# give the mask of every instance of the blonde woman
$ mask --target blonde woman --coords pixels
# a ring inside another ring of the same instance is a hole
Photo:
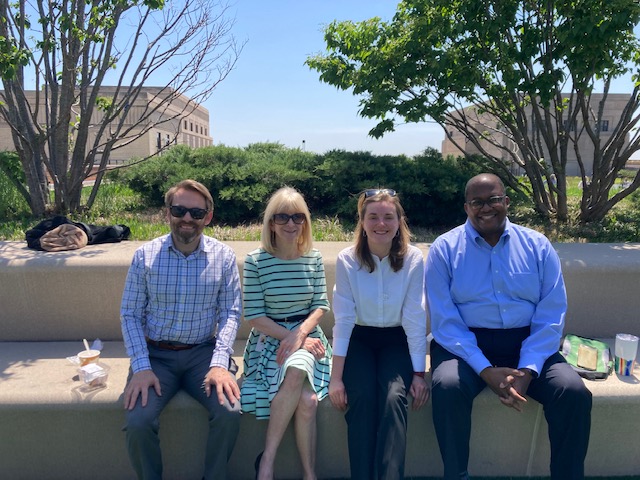
[[[323,259],[319,251],[312,248],[312,236],[309,210],[302,195],[292,187],[283,187],[274,193],[268,203],[264,214],[261,247],[249,253],[245,261],[243,276],[244,318],[251,323],[252,328],[244,353],[244,379],[241,389],[242,411],[256,415],[257,419],[269,419],[264,450],[255,461],[256,479],[273,479],[276,453],[289,422],[293,417],[295,435],[305,480],[315,480],[316,414],[318,402],[327,396],[330,373],[331,348],[319,325],[320,319],[329,308]]]

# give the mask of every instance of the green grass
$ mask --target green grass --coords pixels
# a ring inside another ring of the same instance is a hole
[[[613,242],[640,242],[640,193],[636,192],[617,204],[603,222],[584,226],[577,222],[578,205],[581,193],[578,187],[579,178],[569,178],[568,183],[571,218],[564,224],[538,217],[527,202],[512,201],[508,215],[512,221],[530,227],[543,233],[554,242]],[[170,231],[162,208],[146,208],[140,196],[129,188],[116,184],[104,184],[101,188],[91,211],[81,215],[73,215],[71,219],[97,225],[125,224],[131,229],[131,240],[149,240]],[[4,213],[0,218],[0,240],[24,240],[26,231],[40,220],[31,217],[20,201],[15,208],[6,201],[16,201],[15,197],[3,198],[0,194],[0,210]],[[259,221],[240,225],[216,225],[214,216],[214,225],[207,228],[207,234],[224,241],[259,241],[261,228]],[[342,224],[338,218],[318,217],[313,220],[314,241],[352,241],[353,225]],[[413,242],[430,242],[445,231],[411,225]],[[88,188],[82,195],[89,195]]]
[[[170,232],[163,208],[142,208],[143,203],[138,194],[127,188],[119,185],[105,184],[101,188],[92,209],[85,214],[71,216],[72,220],[98,225],[109,225],[124,224],[132,230],[130,240],[148,240]],[[222,241],[260,241],[261,227],[260,221],[233,226],[216,224],[214,216],[214,224],[206,229],[206,233]],[[353,241],[353,226],[342,224],[338,218],[324,217],[316,217],[312,224],[315,241]],[[26,231],[40,221],[25,213],[17,218],[0,221],[0,240],[24,240]],[[413,227],[413,242],[430,242],[441,232],[419,227]],[[89,189],[85,189],[84,195],[89,195]]]

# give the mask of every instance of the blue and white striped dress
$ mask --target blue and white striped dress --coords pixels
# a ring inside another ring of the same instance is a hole
[[[293,316],[307,315],[316,309],[329,310],[324,266],[320,252],[314,249],[299,258],[291,260],[280,259],[260,248],[249,253],[245,261],[243,276],[244,316],[245,320],[266,316],[276,321]],[[268,419],[270,415],[270,403],[276,394],[288,367],[292,366],[307,372],[308,379],[320,401],[327,396],[330,376],[332,351],[329,343],[321,328],[317,326],[308,336],[322,340],[326,351],[324,357],[318,360],[306,350],[300,349],[289,356],[281,367],[276,361],[276,353],[281,341],[252,329],[245,347],[243,381],[241,387],[241,402],[243,413],[255,413],[257,419]],[[291,323],[278,322],[289,330],[296,328],[303,320]]]

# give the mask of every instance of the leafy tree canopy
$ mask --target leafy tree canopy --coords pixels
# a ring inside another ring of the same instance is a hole
[[[640,4],[635,0],[553,0],[546,2],[523,0],[404,0],[399,4],[394,18],[388,23],[375,18],[360,22],[333,22],[325,28],[326,52],[307,58],[307,64],[319,73],[322,81],[360,96],[361,115],[379,121],[369,134],[379,137],[394,129],[398,122],[420,122],[430,118],[440,124],[453,141],[453,131],[461,132],[479,153],[492,160],[493,169],[513,188],[528,193],[540,214],[567,219],[566,170],[568,152],[575,152],[585,187],[581,207],[581,220],[585,222],[601,219],[614,204],[640,187],[640,177],[636,176],[628,188],[609,194],[618,174],[632,153],[640,149],[640,140],[637,129],[639,96],[640,44],[633,30],[640,20]],[[630,78],[632,87],[619,119],[605,137],[600,128],[612,81],[623,76]],[[531,181],[526,186],[517,176],[523,170]],[[591,95],[597,91],[603,94],[595,102]],[[574,130],[567,129],[565,125],[579,125]]]

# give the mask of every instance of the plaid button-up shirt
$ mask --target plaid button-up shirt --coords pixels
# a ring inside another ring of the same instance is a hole
[[[143,245],[135,253],[127,277],[121,305],[121,325],[125,344],[133,372],[150,369],[149,355],[145,337],[158,341],[174,341],[189,344],[199,344],[218,336],[212,356],[210,366],[228,367],[242,311],[241,289],[235,254],[230,247],[212,238],[203,235],[199,247],[186,257],[173,246],[171,235],[165,235]]]

